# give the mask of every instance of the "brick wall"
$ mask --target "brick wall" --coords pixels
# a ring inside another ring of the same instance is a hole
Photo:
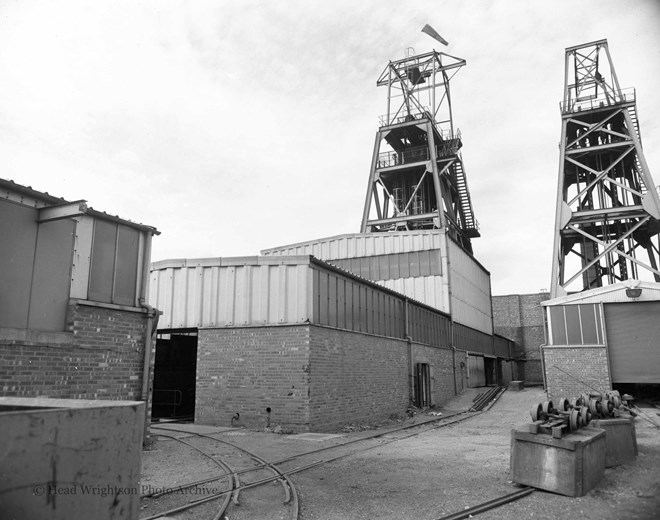
[[[310,388],[311,392],[310,411],[311,424],[315,431],[332,431],[347,423],[376,421],[387,418],[392,414],[405,412],[409,404],[408,345],[405,341],[321,327],[312,327],[310,361]]]
[[[456,395],[455,388],[455,384],[458,389],[460,376],[460,362],[456,360],[457,368],[457,377],[455,382],[454,377],[454,366],[453,351],[450,349],[434,348],[426,345],[413,344],[413,363],[426,363],[430,365],[432,373],[432,391],[433,395],[432,400],[433,405],[440,406]]]
[[[89,306],[71,302],[68,308],[66,333],[27,333],[19,337],[6,329],[0,331],[0,391],[4,396],[100,399],[137,400],[141,398],[146,317],[144,313]]]
[[[606,347],[544,347],[543,353],[546,370],[546,379],[548,398],[553,399],[576,397],[585,392],[589,393],[595,390],[606,391],[611,388],[611,383],[609,378],[607,352]]]
[[[235,413],[240,413],[240,423],[248,427],[263,428],[269,419],[271,427],[279,425],[297,431],[334,431],[348,423],[379,421],[397,413],[404,413],[410,403],[409,348],[405,341],[319,326],[292,326],[200,329],[198,333],[197,377],[195,419],[197,423],[230,426]],[[432,368],[434,403],[440,405],[454,396],[453,351],[413,344],[413,361],[429,363]],[[459,351],[456,362],[458,367],[465,354]]]
[[[525,380],[529,383],[539,383],[543,381],[543,376],[540,358],[540,346],[545,343],[543,320],[543,312],[540,303],[550,298],[548,293],[538,293],[538,294],[493,296],[493,309],[494,329],[496,333],[515,341],[516,345],[515,356],[520,357],[527,360],[525,367]]]
[[[267,408],[271,407],[270,420],[272,425],[284,425],[297,431],[309,430],[309,376],[310,372],[309,351],[309,325],[296,326],[206,329],[198,330],[197,371],[195,421],[202,424],[229,426],[234,415],[239,412],[241,424],[251,427],[261,428],[266,426],[268,419]]]

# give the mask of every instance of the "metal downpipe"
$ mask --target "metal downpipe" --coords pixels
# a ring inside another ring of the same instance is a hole
[[[149,386],[151,362],[151,354],[153,342],[153,338],[156,332],[159,319],[160,313],[157,309],[146,303],[147,295],[146,295],[150,268],[151,248],[152,235],[147,233],[145,241],[145,249],[143,257],[142,276],[138,301],[141,308],[147,310],[147,320],[144,343],[145,347],[143,361],[143,372],[141,398],[145,403],[144,436],[146,439],[149,425]]]

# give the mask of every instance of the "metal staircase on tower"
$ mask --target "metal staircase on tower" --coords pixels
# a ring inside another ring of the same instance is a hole
[[[377,81],[377,86],[387,87],[387,113],[380,118],[380,126],[376,136],[361,227],[362,233],[381,233],[393,231],[424,229],[443,229],[468,252],[472,253],[471,239],[480,236],[478,223],[475,217],[461,154],[462,140],[460,131],[454,127],[449,84],[451,79],[466,62],[462,59],[437,51],[416,55],[410,48],[406,57],[389,63]]]

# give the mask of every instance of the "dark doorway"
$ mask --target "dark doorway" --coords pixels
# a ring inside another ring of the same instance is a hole
[[[157,334],[152,413],[152,419],[172,418],[194,420],[197,347],[197,330]]]
[[[497,383],[496,366],[496,359],[487,357],[484,357],[485,386],[489,386],[496,385]]]
[[[431,387],[430,366],[426,363],[417,363],[415,366],[415,395],[414,404],[419,408],[423,408],[431,406]]]

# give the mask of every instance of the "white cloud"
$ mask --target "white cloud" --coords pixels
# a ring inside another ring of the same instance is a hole
[[[400,58],[408,46],[420,53],[438,44],[419,31],[429,22],[451,43],[445,51],[468,60],[452,82],[455,121],[463,133],[465,166],[482,237],[474,241],[475,255],[491,271],[494,293],[532,292],[549,285],[560,125],[558,105],[562,94],[564,47],[607,37],[621,84],[637,86],[639,115],[648,161],[657,181],[660,176],[659,80],[660,76],[660,9],[654,0],[639,0],[633,8],[618,0],[558,1],[544,5],[521,0],[476,3],[422,0],[401,2],[217,1],[61,1],[6,2],[0,5],[0,155],[4,177],[68,199],[86,198],[94,208],[157,227],[164,233],[154,241],[153,258],[247,255],[272,246],[358,230],[378,116],[385,111],[385,90],[374,85],[388,60]]]

